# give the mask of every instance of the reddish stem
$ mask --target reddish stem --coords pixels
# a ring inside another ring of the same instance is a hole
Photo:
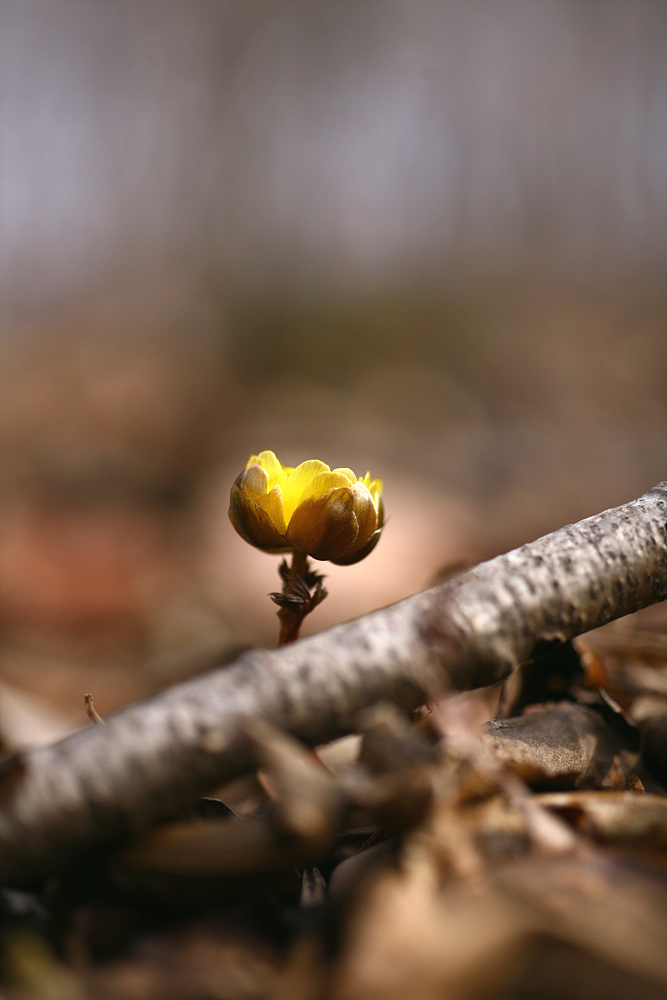
[[[278,641],[279,646],[295,641],[298,637],[302,622],[311,609],[307,603],[295,602],[296,603],[283,605],[277,613],[280,623],[280,629]],[[306,578],[308,574],[308,560],[306,554],[297,550],[293,550],[289,574],[282,591],[283,595],[288,596],[296,594],[306,586]],[[298,586],[301,581],[302,587]]]

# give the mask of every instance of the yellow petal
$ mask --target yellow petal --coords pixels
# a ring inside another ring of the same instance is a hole
[[[269,474],[265,468],[257,462],[253,462],[238,476],[232,488],[230,499],[230,517],[234,525],[244,538],[261,548],[275,549],[278,544],[286,545],[284,538],[285,523],[283,513],[281,485],[276,485],[268,493]]]
[[[236,530],[246,541],[255,546],[266,551],[275,552],[287,551],[290,546],[267,511],[254,499],[235,483],[232,488],[230,498],[229,517]]]
[[[318,460],[308,460],[295,467],[286,478],[283,484],[283,501],[286,524],[289,524],[292,515],[303,497],[308,494],[310,485],[314,478],[321,473],[330,471],[329,466]]]
[[[372,479],[368,485],[369,490],[373,498],[376,505],[377,506],[381,496],[383,489],[383,480],[379,479]]]
[[[383,481],[380,479],[371,479],[369,472],[366,472],[365,476],[359,478],[359,481],[363,483],[367,486],[377,508],[379,499],[382,493],[383,487]]]
[[[276,530],[284,536],[286,524],[284,515],[283,496],[282,490],[280,485],[276,485],[269,493],[263,496],[255,498],[257,502],[266,512]]]
[[[308,487],[307,492],[307,497],[301,498],[314,497],[323,496],[328,490],[343,487],[352,487],[349,478],[338,470],[319,473],[313,478]]]
[[[254,463],[248,465],[244,471],[236,480],[235,485],[244,492],[253,498],[257,498],[265,496],[268,490],[269,477],[267,472],[260,464]]]
[[[293,471],[290,469],[285,469],[279,461],[273,451],[265,450],[256,455],[251,455],[245,468],[248,468],[252,465],[257,464],[265,470],[268,476],[267,493],[278,483],[282,483],[285,478],[287,473]]]
[[[357,542],[358,546],[363,546],[378,527],[378,512],[372,496],[365,483],[359,481],[353,486],[351,491],[354,502],[354,508],[359,527]]]
[[[378,523],[377,528],[363,544],[360,543],[361,532],[355,546],[346,554],[333,558],[331,561],[338,565],[351,565],[358,562],[367,556],[375,547],[380,537],[384,521],[384,511],[382,500],[378,499],[377,515]]]
[[[354,511],[354,501],[349,486],[331,490],[321,497],[307,497],[297,508],[288,525],[286,536],[295,547],[319,560],[330,560],[347,553],[353,547],[358,534],[358,523]]]
[[[347,468],[338,468],[333,470],[333,472],[341,474],[347,477],[350,486],[354,485],[357,480],[357,476],[351,469]]]

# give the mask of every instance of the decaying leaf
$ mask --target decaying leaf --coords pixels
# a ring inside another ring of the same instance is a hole
[[[217,791],[236,811],[216,799],[200,801],[177,819],[78,864],[40,895],[4,889],[0,894],[0,918],[5,952],[1,990],[11,1000],[45,1000],[58,992],[84,1000],[363,1000],[610,1000],[661,1000],[667,993],[667,799],[660,784],[666,713],[644,718],[637,707],[648,695],[636,681],[644,669],[658,688],[661,664],[625,664],[620,675],[603,663],[613,698],[586,684],[573,649],[551,648],[549,678],[515,685],[516,716],[489,721],[498,703],[498,691],[443,696],[416,716],[383,702],[355,716],[356,734],[316,754],[291,736],[257,719],[245,726],[244,748],[260,776]],[[7,796],[20,787],[23,769],[8,774]]]
[[[496,758],[533,786],[557,788],[627,788],[628,779],[638,762],[638,754],[622,744],[599,713],[583,705],[569,702],[561,702],[532,710],[517,718],[491,721],[488,725],[483,739]]]
[[[575,791],[536,795],[535,799],[541,806],[562,816],[578,830],[592,838],[621,845],[633,846],[646,851],[667,850],[667,800],[666,796],[624,792]]]

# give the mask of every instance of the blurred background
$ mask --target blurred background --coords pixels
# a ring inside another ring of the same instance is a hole
[[[326,567],[331,597],[311,616],[308,632],[420,590],[448,564],[487,557],[640,494],[667,474],[667,4],[653,0],[467,0],[306,0],[300,2],[201,0],[0,0],[0,307],[2,320],[1,663],[0,730],[9,746],[46,738],[84,721],[83,693],[91,691],[102,713],[215,662],[240,643],[274,643],[278,628],[266,593],[277,588],[277,559],[252,550],[235,535],[227,519],[228,488],[252,452],[271,447],[287,465],[312,457],[383,477],[389,522],[374,555],[354,568]]]

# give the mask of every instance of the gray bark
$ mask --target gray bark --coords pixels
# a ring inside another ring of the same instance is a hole
[[[249,651],[229,666],[174,687],[154,697],[125,708],[100,725],[79,731],[60,743],[9,759],[0,769],[0,881],[27,885],[66,865],[76,863],[83,852],[121,841],[170,816],[200,794],[253,767],[252,753],[243,735],[243,719],[259,716],[314,745],[352,730],[356,712],[380,699],[415,708],[427,694],[449,687],[469,688],[498,683],[546,642],[565,640],[667,598],[667,483],[661,483],[637,500],[569,526],[487,562],[434,589],[280,649]]]

